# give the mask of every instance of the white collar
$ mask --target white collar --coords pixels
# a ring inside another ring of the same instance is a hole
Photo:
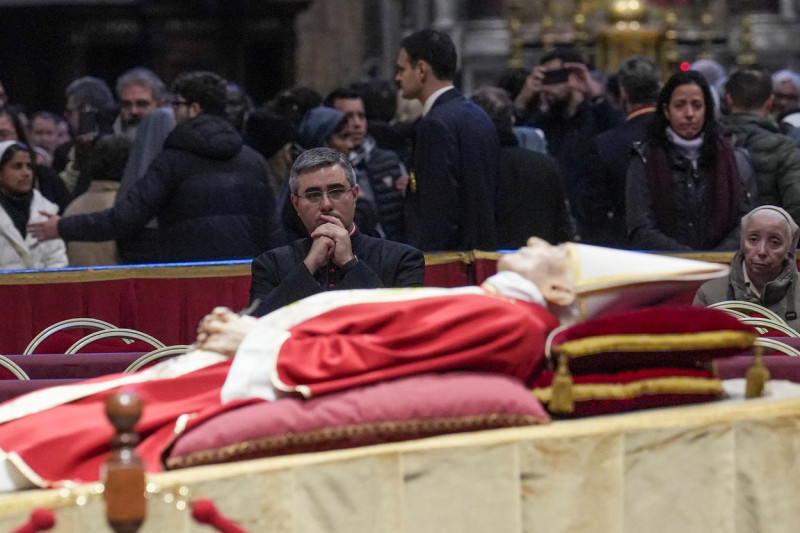
[[[761,294],[756,286],[750,279],[748,275],[746,266],[744,263],[744,259],[742,259],[742,268],[744,280],[746,287],[754,294],[759,298],[761,298]]]
[[[443,87],[431,94],[426,101],[423,108],[422,114],[423,118],[430,110],[438,97],[450,89],[454,89],[454,85],[448,85],[450,86]]]
[[[546,307],[547,303],[543,295],[536,284],[514,271],[500,271],[486,279],[484,283],[489,285],[502,295],[531,303],[535,303]]]

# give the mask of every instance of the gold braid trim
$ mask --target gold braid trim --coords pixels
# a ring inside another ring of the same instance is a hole
[[[460,262],[466,264],[471,264],[473,260],[471,252],[442,252],[440,253],[430,253],[424,254],[425,265],[427,266],[445,264],[456,262]]]
[[[670,377],[647,379],[625,384],[604,383],[600,384],[573,384],[572,389],[573,401],[610,400],[617,400],[634,398],[646,395],[671,394],[711,394],[721,397],[725,394],[721,381],[716,379],[687,377]],[[552,387],[532,389],[531,394],[543,403],[550,403],[552,396]]]
[[[135,279],[160,279],[247,276],[251,275],[251,263],[244,264],[181,266],[149,266],[100,268],[96,269],[90,267],[85,269],[77,270],[59,270],[35,272],[5,273],[0,277],[0,285],[46,284],[53,283],[67,283]]]
[[[165,464],[168,469],[176,469],[194,466],[229,462],[247,459],[335,449],[428,437],[436,435],[547,423],[548,419],[531,415],[496,413],[492,414],[376,422],[324,428],[301,433],[289,433],[255,439],[167,458]]]
[[[752,346],[756,338],[754,334],[744,331],[726,330],[691,333],[659,334],[637,334],[603,335],[567,341],[551,348],[553,355],[564,353],[571,358],[575,358],[603,353],[616,352],[659,352],[703,350],[725,348],[736,348],[745,349]]]

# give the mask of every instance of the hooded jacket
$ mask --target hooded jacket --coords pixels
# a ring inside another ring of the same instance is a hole
[[[208,114],[202,114],[177,126],[167,137],[163,150],[153,161],[145,175],[134,184],[113,208],[100,212],[61,219],[58,230],[64,240],[83,240],[98,241],[130,237],[140,230],[155,216],[158,221],[158,245],[144,261],[163,262],[217,260],[253,258],[266,250],[283,243],[282,233],[277,223],[275,194],[270,183],[267,163],[261,155],[244,145],[240,134],[223,118]]]
[[[720,123],[725,133],[732,136],[731,141],[736,145],[747,149],[753,168],[760,198],[759,205],[774,205],[782,207],[791,215],[795,222],[800,223],[800,152],[792,139],[782,133],[772,121],[752,113],[735,113],[720,118]]]

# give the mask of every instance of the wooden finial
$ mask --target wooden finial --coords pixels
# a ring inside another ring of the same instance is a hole
[[[142,413],[142,401],[136,393],[122,391],[109,396],[106,401],[106,413],[115,430],[115,434],[111,442],[111,454],[105,466],[105,482],[104,497],[106,504],[106,514],[109,525],[117,533],[134,533],[140,529],[146,515],[145,482],[144,464],[135,449],[140,439],[134,429]]]

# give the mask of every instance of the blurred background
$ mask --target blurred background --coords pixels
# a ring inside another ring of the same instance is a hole
[[[211,69],[244,87],[258,106],[293,85],[306,85],[324,93],[337,86],[374,78],[393,78],[398,44],[403,35],[427,26],[450,32],[458,48],[461,68],[458,82],[466,92],[495,81],[505,68],[533,66],[544,52],[556,46],[580,47],[591,59],[598,73],[611,73],[623,58],[636,53],[657,58],[667,72],[700,58],[713,58],[725,66],[758,63],[772,70],[800,67],[800,0],[595,0],[180,0],[0,0],[0,80],[11,100],[27,109],[61,111],[64,104],[64,89],[71,80],[87,74],[105,79],[112,87],[117,76],[132,66],[147,66],[169,83],[178,72],[189,69]]]

